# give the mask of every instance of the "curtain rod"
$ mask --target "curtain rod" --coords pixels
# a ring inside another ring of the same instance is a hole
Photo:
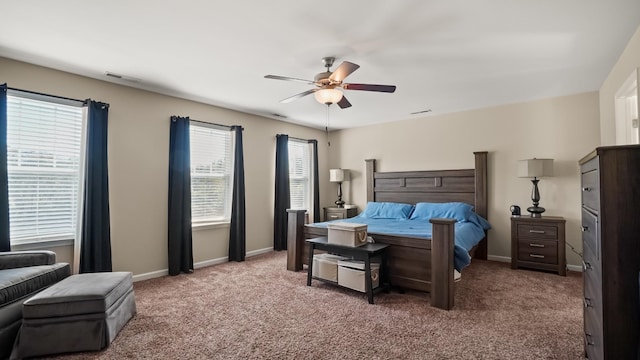
[[[44,96],[56,98],[69,101],[78,102],[86,106],[87,100],[82,100],[76,99],[60,96],[54,95],[38,92],[27,90],[20,89],[9,87],[6,89],[10,90],[22,92],[36,95],[40,96]]]
[[[189,118],[189,122],[190,121],[196,122],[208,125],[212,125],[218,127],[226,128],[227,129],[232,130],[234,126],[220,124],[209,122]],[[235,125],[236,127],[240,127],[243,131],[244,129],[242,126],[236,125]]]
[[[315,139],[305,139],[289,136],[287,135],[290,140],[291,139],[305,142],[318,141]],[[286,135],[286,134],[277,134],[280,135]]]

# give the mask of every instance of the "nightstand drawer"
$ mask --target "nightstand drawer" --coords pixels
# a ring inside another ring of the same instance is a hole
[[[326,207],[324,210],[324,221],[330,221],[350,218],[357,215],[357,208],[355,207],[348,208]]]
[[[536,262],[540,263],[557,264],[558,256],[558,245],[557,241],[549,240],[519,240],[518,247],[518,259],[521,261]]]
[[[325,221],[328,221],[340,219],[344,219],[346,214],[343,212],[337,212],[327,211],[326,213],[326,217]]]
[[[517,230],[518,232],[518,238],[522,239],[526,238],[531,239],[556,240],[558,239],[558,233],[557,226],[550,225],[528,224],[518,224]]]

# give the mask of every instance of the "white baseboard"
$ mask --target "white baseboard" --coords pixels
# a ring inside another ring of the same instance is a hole
[[[511,262],[511,258],[510,257],[498,256],[492,255],[488,255],[487,258],[488,260],[500,262],[505,262],[509,263]]]
[[[132,279],[133,281],[134,282],[146,280],[160,277],[169,275],[168,274],[168,269],[162,269],[164,270],[160,270],[141,274],[133,275]]]
[[[511,261],[511,257],[488,255],[487,258],[492,261],[505,262],[510,263]],[[582,272],[583,270],[581,266],[577,265],[567,265],[567,269],[571,271],[573,271]]]
[[[571,271],[582,272],[583,270],[582,266],[574,265],[567,265],[567,269]]]
[[[274,251],[272,247],[268,247],[270,248],[265,248],[252,251],[246,253],[246,256],[249,257],[255,256],[267,253]]]
[[[141,281],[164,276],[168,276],[168,269],[164,269],[146,273],[138,274],[133,276],[133,282]],[[228,262],[228,257],[222,257],[220,258],[212,259],[194,263],[194,269],[198,269]],[[272,252],[274,248],[264,248],[262,249],[254,250],[246,253],[246,257],[250,257]]]

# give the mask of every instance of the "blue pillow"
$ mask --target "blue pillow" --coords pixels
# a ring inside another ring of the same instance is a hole
[[[412,211],[414,206],[409,204],[400,203],[384,202],[368,202],[366,207],[362,214],[360,214],[361,217],[375,219],[408,219]]]
[[[416,204],[415,208],[410,218],[412,220],[428,220],[432,218],[451,218],[455,219],[459,222],[467,221],[472,211],[473,207],[468,204],[460,202],[434,203],[421,202]]]

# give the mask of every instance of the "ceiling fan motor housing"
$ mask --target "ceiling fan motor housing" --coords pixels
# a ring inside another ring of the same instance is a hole
[[[328,71],[324,72],[322,72],[315,75],[314,80],[317,83],[321,85],[327,85],[331,84],[331,80],[328,78],[331,76],[332,72]]]

